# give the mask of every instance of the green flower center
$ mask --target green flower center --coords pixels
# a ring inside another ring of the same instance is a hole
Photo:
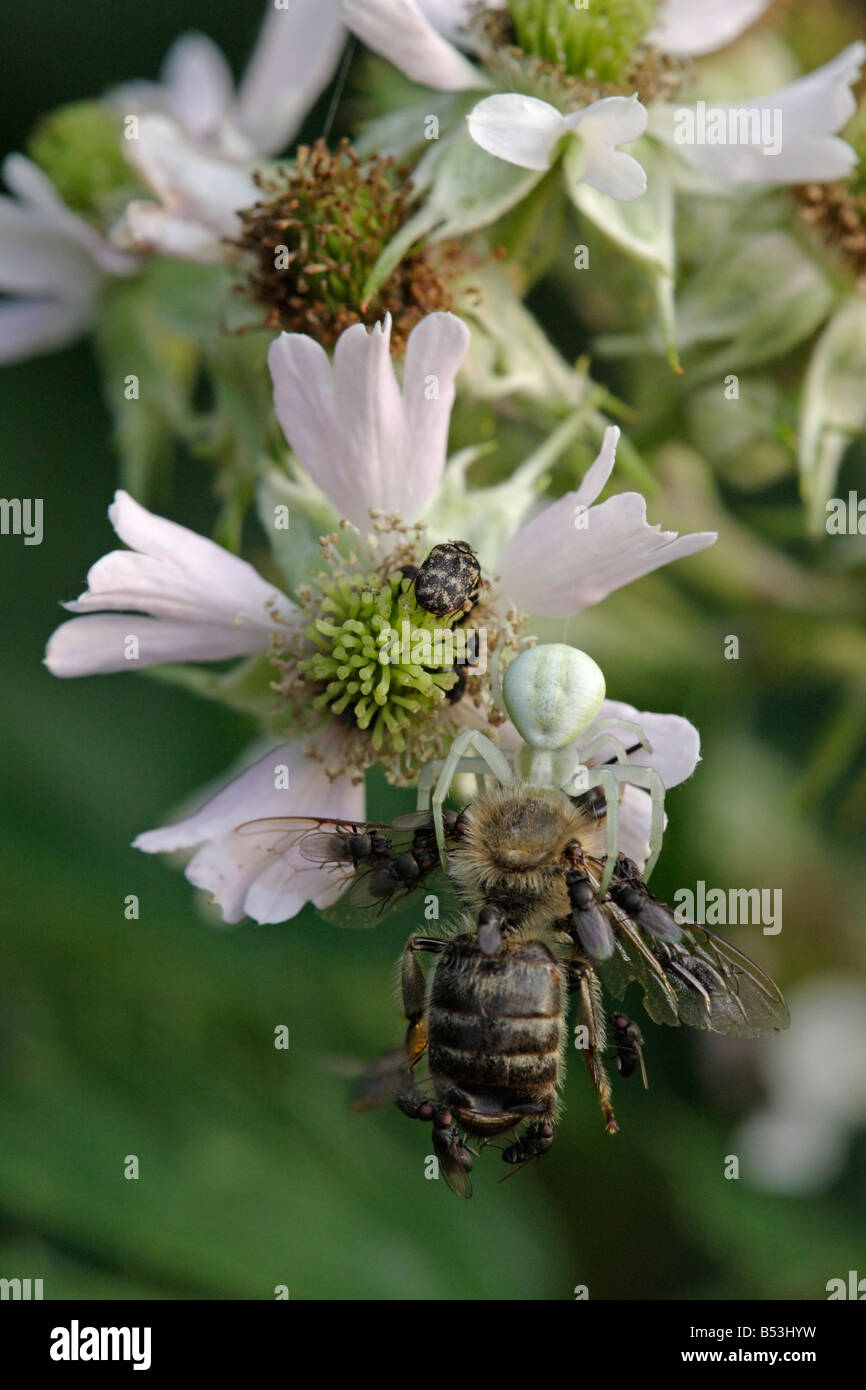
[[[316,652],[300,660],[297,667],[304,680],[322,687],[311,702],[316,710],[342,717],[370,735],[373,750],[405,752],[407,735],[442,705],[459,678],[454,669],[454,642],[450,631],[457,617],[435,617],[418,606],[411,580],[398,568],[383,580],[375,574],[343,573],[321,584],[317,615],[304,632]]]
[[[122,124],[120,119],[107,105],[94,101],[84,101],[61,107],[42,118],[35,128],[27,144],[28,155],[50,178],[68,207],[101,227],[107,227],[122,211],[129,199],[142,191],[133,170],[124,158]]]
[[[263,195],[256,205],[240,214],[243,230],[236,243],[248,253],[248,283],[254,299],[268,307],[267,327],[306,333],[330,347],[345,328],[358,321],[371,325],[389,311],[393,320],[392,340],[400,346],[416,322],[427,312],[450,308],[450,297],[426,251],[410,252],[370,300],[364,300],[364,287],[380,253],[411,215],[413,204],[405,169],[398,168],[392,159],[375,157],[363,162],[345,139],[332,153],[321,139],[311,147],[300,147],[295,168],[255,176]]]
[[[507,0],[516,42],[525,53],[555,64],[570,76],[615,83],[623,77],[654,22],[657,8],[656,0],[588,0],[584,8],[568,0]]]

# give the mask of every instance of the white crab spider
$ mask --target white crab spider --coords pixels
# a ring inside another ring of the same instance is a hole
[[[600,720],[592,739],[582,749],[584,757],[594,745],[605,743],[613,748],[617,761],[614,766],[587,767],[576,747],[576,740],[594,722],[606,694],[602,670],[588,654],[565,644],[544,644],[523,650],[507,669],[501,686],[504,707],[524,741],[521,748],[507,755],[479,730],[467,729],[457,735],[446,758],[425,765],[418,780],[418,810],[426,810],[432,807],[436,838],[443,867],[447,865],[442,809],[457,772],[490,773],[505,787],[520,781],[540,789],[560,789],[570,796],[579,796],[599,786],[604,791],[606,804],[606,861],[598,895],[606,894],[617,861],[619,832],[619,797],[622,784],[633,784],[649,791],[652,802],[649,854],[643,876],[647,881],[660,853],[664,824],[664,783],[655,769],[630,763],[622,740],[612,730],[635,736],[646,751],[653,751],[638,724],[615,718]]]

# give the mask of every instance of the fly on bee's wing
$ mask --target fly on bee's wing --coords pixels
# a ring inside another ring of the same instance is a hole
[[[672,1025],[682,1023],[695,1028],[744,1037],[754,1037],[788,1028],[790,1018],[782,994],[771,978],[743,952],[702,925],[676,923],[673,911],[631,880],[618,885],[615,878],[610,901],[605,904],[615,936],[615,950],[609,959],[598,963],[600,977],[615,998],[621,999],[630,980],[636,980],[644,990],[644,1006],[652,1021]],[[597,885],[603,868],[599,861],[589,861],[591,877]]]

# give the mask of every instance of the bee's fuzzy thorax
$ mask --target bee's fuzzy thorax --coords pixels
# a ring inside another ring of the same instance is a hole
[[[515,787],[499,787],[475,800],[464,812],[464,833],[451,855],[451,875],[460,896],[469,907],[477,910],[484,903],[497,903],[515,927],[544,902],[549,920],[567,916],[570,909],[561,873],[562,859],[566,846],[577,840],[588,854],[603,853],[603,822],[585,814],[563,792],[520,784]]]

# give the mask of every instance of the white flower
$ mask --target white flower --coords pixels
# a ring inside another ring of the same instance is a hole
[[[138,137],[125,141],[125,154],[157,199],[131,201],[111,233],[113,241],[123,249],[153,252],[204,264],[219,263],[226,258],[226,241],[238,233],[237,211],[253,206],[261,194],[252,177],[252,166],[286,147],[309,109],[331,77],[345,39],[338,0],[296,0],[287,8],[269,8],[252,57],[235,95],[230,68],[220,50],[205,35],[186,34],[170,49],[159,84],[132,84],[111,94],[114,106],[125,114],[138,115]]]
[[[66,206],[50,179],[31,160],[15,153],[7,157],[2,165],[3,178],[14,197],[0,195],[0,291],[9,296],[0,302],[0,362],[9,362],[69,345],[89,329],[101,289],[108,277],[129,275],[137,269],[135,260],[109,244],[90,223]]]
[[[115,89],[108,98],[123,115],[158,111],[171,117],[190,138],[204,150],[233,159],[247,161],[281,152],[292,140],[307,113],[332,76],[346,37],[338,0],[294,0],[281,9],[269,4],[252,54],[236,92],[230,67],[218,46],[206,36],[195,32],[181,36],[169,50],[158,83],[134,82]]]
[[[848,123],[858,107],[851,88],[858,79],[866,54],[866,44],[858,40],[839,53],[834,59],[776,92],[735,102],[717,101],[682,105],[660,104],[650,107],[650,133],[672,146],[682,158],[724,184],[792,184],[835,181],[849,175],[858,161],[855,151],[836,134]],[[731,112],[751,135],[712,144],[710,121],[715,120],[719,128],[732,125]],[[705,139],[684,140],[678,131],[699,130],[703,120]]]
[[[765,155],[759,143],[681,144],[674,142],[675,116],[681,112],[696,112],[696,104],[650,104],[648,133],[675,148],[684,158],[722,183],[794,183],[837,180],[850,172],[857,156],[837,135],[853,114],[856,106],[850,90],[866,53],[866,45],[858,41],[820,68],[780,91],[739,103],[713,102],[714,107],[767,113],[763,119],[781,119],[781,148],[777,155]],[[513,93],[500,93],[482,100],[469,115],[469,130],[476,142],[497,157],[526,168],[544,170],[561,137],[577,129],[585,145],[584,173],[569,177],[570,187],[582,181],[622,202],[640,197],[646,185],[635,159],[616,150],[614,146],[640,138],[647,116],[610,107],[608,98],[565,116],[543,101]],[[466,28],[473,11],[471,0],[342,0],[346,22],[352,30],[414,80],[444,91],[490,87],[488,77],[454,46],[471,47],[471,35]],[[700,55],[729,43],[760,16],[769,0],[665,0],[652,39],[665,51],[680,55]],[[486,8],[503,8],[502,0]]]
[[[465,28],[475,6],[471,0],[343,0],[343,15],[347,26],[371,48],[387,58],[413,81],[444,91],[472,90],[490,85],[485,75],[462,55],[457,45],[472,46]],[[502,8],[506,0],[493,0],[485,8]]]
[[[334,525],[342,515],[362,531],[371,527],[370,511],[430,521],[430,544],[459,530],[477,545],[491,584],[483,600],[488,622],[507,622],[513,611],[569,616],[634,579],[713,542],[713,533],[679,537],[647,525],[645,501],[638,493],[624,493],[594,505],[612,470],[619,430],[607,429],[601,452],[577,489],[534,514],[514,533],[514,512],[533,509],[535,478],[551,458],[549,445],[504,484],[460,498],[461,462],[446,470],[448,429],[457,373],[469,344],[467,326],[449,313],[424,318],[409,335],[401,388],[389,351],[390,324],[350,327],[338,340],[332,365],[324,349],[304,335],[281,334],[269,352],[277,415],[300,464],[334,507]],[[303,626],[299,608],[246,563],[174,523],[157,518],[120,492],[109,515],[131,551],[111,553],[91,568],[87,591],[69,608],[77,615],[58,629],[49,642],[45,661],[56,676],[76,676],[171,661],[199,662],[268,651],[275,637],[280,648]],[[363,819],[363,793],[344,775],[326,789],[326,769],[338,764],[358,733],[324,709],[310,750],[309,738],[282,747],[245,772],[191,818],[138,838],[137,846],[150,851],[203,846],[188,866],[192,882],[209,888],[230,921],[246,912],[260,920],[277,921],[294,914],[305,900],[324,902],[334,883],[288,857],[276,862],[272,839],[235,833],[245,822],[271,814],[315,815],[352,820]],[[652,762],[669,786],[690,774],[698,758],[697,734],[686,722],[671,716],[642,715],[653,746]],[[624,801],[625,842],[638,861],[646,856],[648,797],[636,788]],[[435,706],[431,718],[450,731],[484,725],[483,713],[467,700]],[[298,770],[289,805],[274,784],[274,763]],[[376,534],[380,562],[387,554],[389,534]],[[501,732],[506,746],[515,735],[507,724]],[[602,713],[621,713],[626,707],[609,704]]]
[[[120,247],[137,251],[149,251],[202,264],[218,264],[226,260],[226,239],[236,236],[240,228],[236,213],[253,205],[261,194],[249,171],[243,165],[205,152],[169,117],[155,114],[140,117],[138,140],[129,142],[128,158],[160,201],[131,200],[112,230],[112,240]]]
[[[475,142],[489,153],[508,162],[528,169],[545,170],[550,166],[553,152],[564,137],[576,136],[580,143],[582,160],[578,179],[619,201],[630,201],[643,195],[647,187],[646,175],[637,160],[616,148],[620,144],[629,143],[640,138],[647,126],[647,111],[636,97],[615,96],[602,99],[565,116],[546,101],[515,93],[505,93],[484,98],[468,116],[469,131]]]
[[[768,9],[772,0],[661,0],[658,22],[649,37],[664,52],[677,56],[698,56],[723,47],[732,42]]]

